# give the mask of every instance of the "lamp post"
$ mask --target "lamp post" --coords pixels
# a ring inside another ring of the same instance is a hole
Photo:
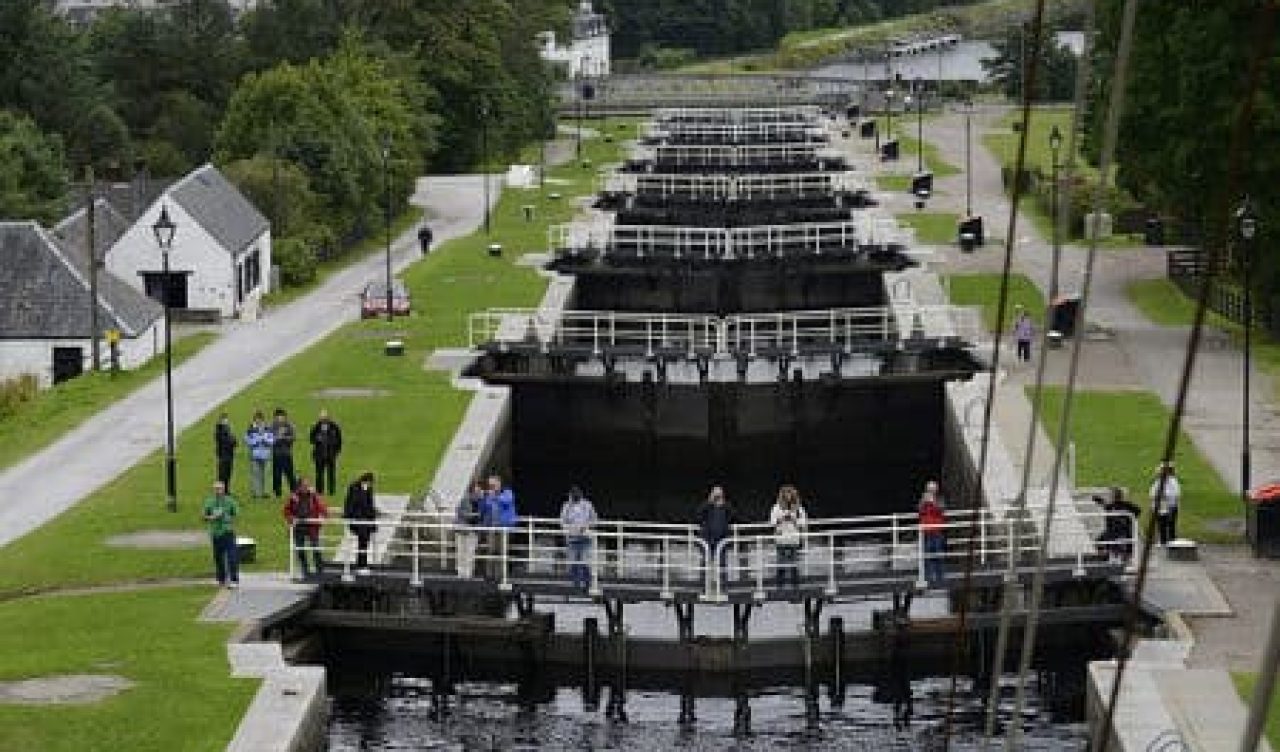
[[[1252,305],[1252,267],[1253,245],[1257,230],[1257,219],[1249,199],[1245,196],[1235,213],[1240,243],[1244,292],[1243,310],[1244,340],[1243,358],[1241,479],[1241,499],[1247,505],[1251,478],[1250,403],[1253,310]]]
[[[487,102],[482,100],[479,109],[481,132],[481,165],[483,180],[483,199],[484,203],[483,220],[484,231],[486,236],[491,235],[490,191],[488,165],[488,144],[487,127],[489,112]]]
[[[966,219],[971,218],[973,214],[972,205],[972,158],[971,149],[972,141],[971,136],[972,116],[974,107],[971,96],[966,98],[964,105],[965,117],[965,181],[966,185],[965,212]]]
[[[392,257],[392,232],[391,187],[389,165],[391,154],[391,137],[389,133],[383,135],[381,150],[384,184],[385,260],[385,294],[386,314],[388,323],[393,322],[394,313],[393,304]]]
[[[924,173],[923,147],[924,101],[924,83],[923,78],[917,77],[915,81],[917,92],[916,90],[918,120],[917,135],[917,173]]]
[[[1057,295],[1059,290],[1059,268],[1061,253],[1061,242],[1059,222],[1060,211],[1059,192],[1059,171],[1060,167],[1059,152],[1064,138],[1059,128],[1055,123],[1049,136],[1049,143],[1051,154],[1051,211],[1052,233],[1052,267],[1050,291],[1052,297]]]
[[[166,505],[169,512],[177,512],[176,470],[172,376],[171,319],[171,308],[172,286],[170,275],[170,253],[176,232],[176,228],[167,211],[167,206],[162,205],[161,213],[152,228],[162,257],[162,271],[163,283],[162,287],[165,334],[165,382],[166,404],[166,438],[165,461],[166,483]]]

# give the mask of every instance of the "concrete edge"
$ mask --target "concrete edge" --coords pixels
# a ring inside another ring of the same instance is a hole
[[[326,673],[322,666],[283,666],[269,670],[227,748],[228,752],[308,752],[325,748],[327,712]]]

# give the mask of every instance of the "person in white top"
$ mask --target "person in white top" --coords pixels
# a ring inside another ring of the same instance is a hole
[[[799,552],[802,542],[802,535],[807,525],[807,517],[796,488],[790,484],[781,486],[770,515],[770,523],[774,526],[777,561],[777,586],[782,589],[788,580],[793,588],[799,588],[799,573],[798,562]]]
[[[1156,476],[1150,488],[1151,510],[1156,517],[1159,545],[1164,546],[1176,538],[1176,525],[1181,492],[1180,483],[1172,462],[1165,462],[1156,468]]]

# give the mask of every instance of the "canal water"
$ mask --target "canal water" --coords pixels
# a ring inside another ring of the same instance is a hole
[[[754,692],[750,698],[750,731],[734,730],[736,700],[725,697],[697,698],[693,723],[679,724],[680,694],[661,691],[632,691],[626,696],[626,720],[608,720],[603,703],[596,712],[585,711],[581,690],[563,686],[536,701],[521,696],[519,684],[472,682],[455,684],[456,692],[443,701],[433,696],[431,679],[399,674],[356,678],[339,670],[331,681],[330,752],[413,750],[620,750],[635,752],[667,750],[930,750],[942,748],[943,716],[950,684],[946,677],[919,679],[909,685],[914,700],[910,720],[895,722],[895,710],[869,685],[847,685],[843,707],[833,707],[823,690],[816,719],[806,716],[804,691],[795,687],[777,687]],[[1078,704],[1037,694],[1038,683],[1032,679],[1030,701],[1022,717],[1025,750],[1078,750],[1086,747],[1087,727],[1080,719]],[[979,749],[984,711],[980,700],[962,696],[952,722],[951,750]],[[1001,684],[1001,722],[1008,723],[1015,685],[1010,678]]]

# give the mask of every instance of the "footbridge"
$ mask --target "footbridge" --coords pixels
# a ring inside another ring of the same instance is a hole
[[[782,108],[788,106],[816,105],[838,107],[860,96],[865,86],[860,80],[837,77],[822,77],[803,74],[620,74],[565,82],[558,87],[559,110],[564,113],[598,112],[604,114],[646,114],[655,108],[748,107]]]
[[[811,519],[800,535],[797,559],[780,557],[777,536],[769,523],[736,524],[725,539],[708,543],[693,524],[603,519],[588,530],[589,543],[580,562],[589,569],[586,587],[572,585],[568,566],[575,560],[559,519],[526,516],[509,528],[457,524],[452,515],[418,512],[372,522],[380,542],[368,568],[357,568],[349,520],[331,518],[297,523],[317,526],[317,541],[299,546],[297,536],[289,536],[294,577],[299,555],[319,552],[327,562],[309,578],[320,582],[367,583],[386,588],[503,593],[577,600],[745,602],[859,599],[926,589],[988,588],[1012,581],[1029,582],[1035,573],[1048,511],[1044,506],[1028,506],[1023,513],[1000,513],[987,509],[950,511],[942,531],[946,543],[930,552],[915,514]],[[1131,538],[1096,541],[1112,516],[1125,518],[1118,527],[1136,531],[1136,521],[1126,513],[1075,507],[1056,510],[1043,565],[1047,583],[1106,579],[1124,574],[1127,566],[1113,554],[1134,543]]]

